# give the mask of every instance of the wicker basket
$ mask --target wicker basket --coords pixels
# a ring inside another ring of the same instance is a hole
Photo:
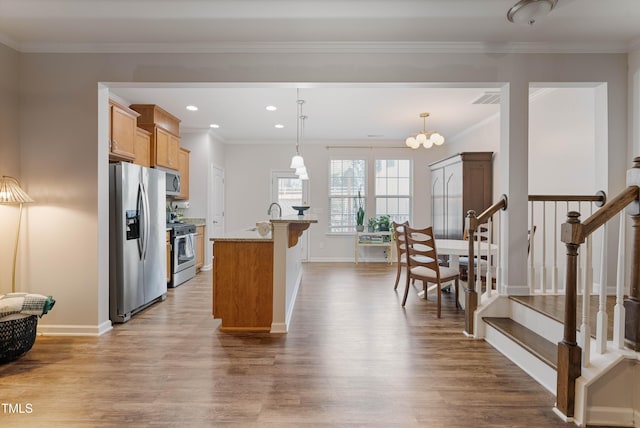
[[[0,364],[8,362],[20,357],[31,349],[35,341],[38,316],[33,315],[28,317],[0,322]]]

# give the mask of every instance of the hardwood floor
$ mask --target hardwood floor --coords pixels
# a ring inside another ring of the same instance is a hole
[[[202,272],[193,280],[169,291],[167,301],[156,304],[100,338],[72,337],[38,337],[32,350],[19,360],[0,366],[0,403],[20,404],[23,411],[30,403],[31,413],[10,414],[0,405],[0,427],[46,426],[51,427],[173,426],[177,427],[224,426],[254,427],[311,426],[448,427],[570,427],[551,413],[555,397],[485,342],[463,336],[463,313],[455,309],[452,293],[443,295],[442,319],[436,319],[436,302],[418,299],[418,287],[411,289],[405,310],[401,306],[402,293],[393,290],[396,266],[368,263],[306,264],[289,335],[221,333],[211,315],[211,272]]]

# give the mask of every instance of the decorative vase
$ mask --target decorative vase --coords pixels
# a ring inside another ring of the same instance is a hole
[[[363,232],[364,230],[364,225],[357,225],[356,228],[357,232]]]

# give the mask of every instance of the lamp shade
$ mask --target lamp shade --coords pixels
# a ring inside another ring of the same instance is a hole
[[[12,204],[29,203],[34,201],[26,192],[22,190],[18,182],[15,178],[8,176],[3,176],[0,179],[0,204]]]
[[[430,140],[437,146],[439,146],[443,144],[444,142],[444,138],[441,134],[437,133],[435,133],[431,135]]]
[[[294,168],[295,169],[304,167],[304,161],[301,155],[296,155],[294,156],[293,156],[291,161],[290,168]]]

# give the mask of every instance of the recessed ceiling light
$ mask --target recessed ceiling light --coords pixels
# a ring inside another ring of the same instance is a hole
[[[190,111],[197,111],[198,109],[198,107],[193,105],[190,105],[186,106],[186,109]]]
[[[212,123],[212,124],[209,125],[211,129],[212,128],[216,128],[214,129],[220,128],[220,125]]]
[[[277,109],[277,107],[272,105],[268,105],[267,107],[266,105],[266,110],[269,111],[276,111]]]
[[[284,125],[280,124],[276,124],[275,126],[274,124],[275,128],[280,129],[284,128]]]

